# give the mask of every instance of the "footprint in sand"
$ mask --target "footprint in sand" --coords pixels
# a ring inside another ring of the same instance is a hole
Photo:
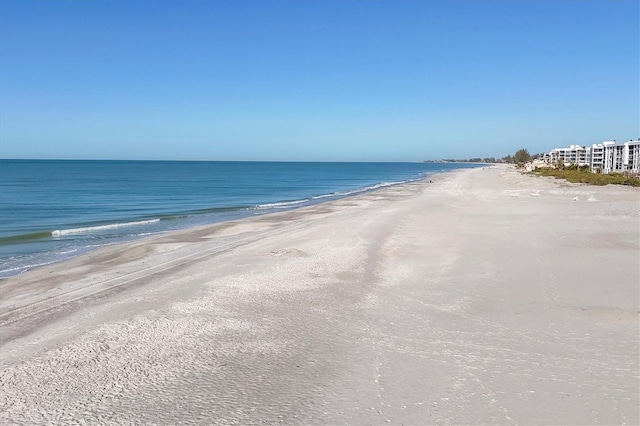
[[[286,248],[288,249],[283,249],[271,251],[268,255],[274,257],[304,257],[309,256],[304,252],[295,248]]]

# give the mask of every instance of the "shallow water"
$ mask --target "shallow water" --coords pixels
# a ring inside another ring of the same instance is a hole
[[[340,163],[119,161],[13,160],[1,160],[0,168],[0,278],[21,273],[31,268],[63,260],[102,246],[165,231],[234,219],[312,204],[422,178],[432,173],[475,166],[470,164],[426,163]]]

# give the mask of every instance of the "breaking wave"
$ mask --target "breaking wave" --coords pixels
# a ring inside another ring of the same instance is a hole
[[[276,202],[274,203],[261,204],[256,206],[257,209],[282,208],[286,208],[291,207],[308,202],[310,200],[307,198],[304,199],[291,201]]]
[[[87,227],[76,228],[59,230],[55,230],[51,232],[51,236],[58,237],[68,235],[84,234],[89,233],[121,228],[125,227],[146,225],[160,222],[159,218],[147,220],[119,223],[117,223],[102,225]]]

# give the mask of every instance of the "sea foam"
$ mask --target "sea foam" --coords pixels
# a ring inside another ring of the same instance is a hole
[[[81,234],[120,228],[125,227],[144,225],[160,222],[160,219],[156,219],[119,223],[115,223],[111,224],[88,227],[76,228],[69,229],[57,230],[52,231],[51,235],[54,237],[58,237],[66,235],[70,235]]]
[[[280,208],[285,208],[301,204],[309,201],[308,197],[307,199],[304,199],[292,201],[277,202],[275,203],[261,204],[256,206],[257,209]]]

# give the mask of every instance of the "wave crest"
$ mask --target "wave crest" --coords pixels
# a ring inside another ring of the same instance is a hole
[[[274,202],[276,203],[261,204],[256,206],[257,209],[281,208],[285,208],[297,205],[308,202],[310,200],[307,198],[299,200],[292,201]]]
[[[159,218],[147,220],[119,223],[115,223],[111,224],[69,229],[57,230],[52,231],[51,234],[54,237],[58,237],[66,235],[71,235],[89,233],[93,232],[132,226],[146,225],[160,222]]]

